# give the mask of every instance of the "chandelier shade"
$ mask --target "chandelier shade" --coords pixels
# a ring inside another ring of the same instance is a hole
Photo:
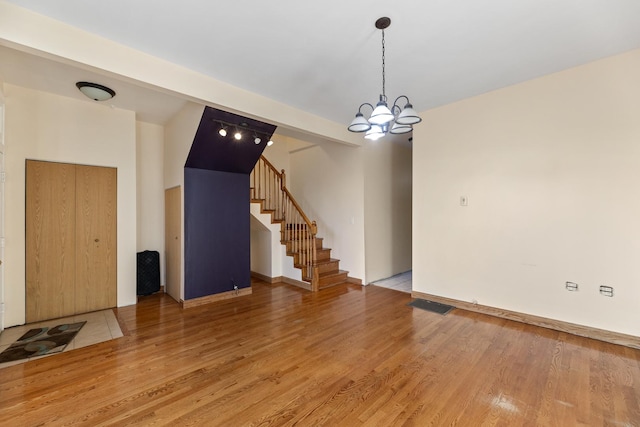
[[[408,102],[395,120],[396,123],[403,125],[411,125],[419,123],[422,119],[418,116],[417,112],[413,108],[413,106]]]
[[[366,139],[374,141],[379,139],[385,136],[386,132],[383,126],[375,124],[370,126],[372,127],[365,134],[365,139]]]
[[[402,134],[411,132],[413,129],[411,125],[401,124],[400,123],[396,121],[391,128],[389,132],[392,134]]]
[[[367,119],[365,119],[362,113],[358,112],[348,128],[349,131],[354,132],[365,132],[371,129],[371,125]]]
[[[407,96],[403,95],[399,96],[394,102],[390,109],[388,105],[385,89],[386,84],[385,65],[385,35],[384,30],[390,26],[391,20],[387,17],[382,17],[377,20],[375,24],[376,28],[382,31],[382,93],[380,94],[379,101],[374,109],[373,104],[365,103],[361,104],[355,117],[349,125],[348,130],[355,133],[365,132],[365,138],[371,140],[376,140],[384,136],[388,133],[395,134],[402,134],[412,132],[414,124],[418,124],[422,120],[414,109]],[[368,119],[365,118],[361,110],[364,105],[371,107],[372,112]],[[398,101],[402,98],[407,100],[403,109],[398,105]]]
[[[372,113],[369,119],[368,118],[369,123],[373,124],[382,125],[390,122],[395,118],[391,111],[388,107],[385,101],[382,100],[378,102],[376,107]]]

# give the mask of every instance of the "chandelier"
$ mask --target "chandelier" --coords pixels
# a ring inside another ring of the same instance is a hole
[[[384,30],[390,26],[391,20],[387,17],[381,17],[375,23],[375,27],[381,30],[382,34],[382,92],[376,107],[369,103],[365,103],[361,104],[355,117],[348,127],[348,130],[352,132],[365,132],[365,138],[371,140],[376,140],[384,136],[388,133],[395,134],[402,134],[411,132],[413,129],[413,125],[418,123],[422,120],[414,109],[410,102],[408,97],[404,95],[399,96],[394,102],[391,108],[388,107],[385,89],[385,41]],[[367,120],[361,111],[364,106],[369,106],[373,110],[370,116]],[[397,102],[403,99],[407,99],[404,108],[400,108]]]

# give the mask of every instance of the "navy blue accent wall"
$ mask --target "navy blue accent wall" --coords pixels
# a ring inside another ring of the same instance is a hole
[[[250,174],[276,128],[276,126],[220,110],[209,107],[205,107],[188,156],[186,162],[185,167]],[[233,128],[229,128],[227,136],[223,137],[219,135],[220,125],[219,120],[237,125]],[[236,129],[242,130],[243,136],[242,140],[236,141],[232,135]],[[254,135],[261,138],[260,144],[254,144]],[[243,130],[241,124],[245,124],[252,131]]]
[[[184,205],[185,211],[185,300],[233,290],[232,279],[240,289],[250,287],[250,233],[249,174],[233,173],[185,167]]]

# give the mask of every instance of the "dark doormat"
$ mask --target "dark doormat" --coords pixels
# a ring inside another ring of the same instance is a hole
[[[436,302],[420,299],[415,299],[406,305],[421,309],[445,315],[451,310],[456,307]]]
[[[84,325],[86,321],[76,323],[59,325],[52,328],[44,327],[29,330],[0,354],[0,363],[8,362],[37,356],[41,356],[55,353],[63,351]]]

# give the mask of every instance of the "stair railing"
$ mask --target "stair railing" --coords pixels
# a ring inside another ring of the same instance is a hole
[[[281,226],[281,243],[288,244],[288,250],[294,254],[294,262],[295,266],[302,269],[303,277],[311,281],[312,289],[317,290],[319,279],[314,266],[317,260],[316,241],[317,227],[316,222],[309,219],[293,196],[286,187],[286,175],[284,169],[280,172],[262,155],[250,175],[251,188],[250,193],[251,201],[262,202],[262,210],[271,212],[273,220],[280,222]]]

